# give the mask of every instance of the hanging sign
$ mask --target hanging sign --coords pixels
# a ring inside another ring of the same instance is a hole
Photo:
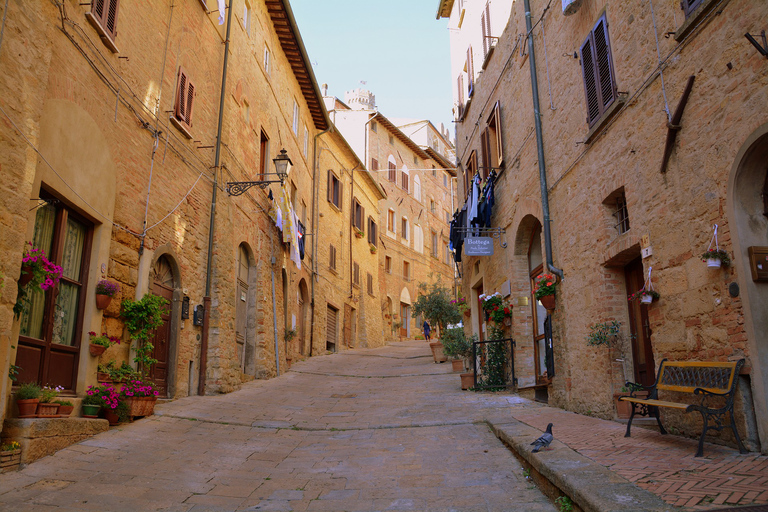
[[[466,237],[464,240],[464,254],[468,256],[490,256],[494,254],[494,246],[492,237]]]

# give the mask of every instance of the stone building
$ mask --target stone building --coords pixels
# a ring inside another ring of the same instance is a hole
[[[214,2],[96,2],[91,5],[67,0],[23,5],[11,1],[3,15],[6,25],[0,48],[0,168],[4,199],[0,205],[0,271],[3,282],[0,298],[0,372],[18,371],[16,383],[33,381],[63,388],[74,399],[97,381],[98,363],[132,361],[135,351],[120,314],[123,299],[139,299],[149,292],[168,298],[170,307],[153,339],[156,360],[149,375],[164,397],[230,392],[248,379],[273,377],[298,358],[327,352],[326,304],[347,305],[348,300],[328,287],[320,241],[350,224],[329,224],[324,196],[328,169],[352,184],[361,205],[378,218],[376,203],[384,193],[364,172],[345,140],[332,128],[287,0],[231,1],[225,14],[211,9]],[[28,290],[19,318],[14,315],[22,257],[31,242],[65,270],[59,286],[47,292]],[[380,336],[379,316],[362,313],[378,308],[378,281],[374,281],[374,296],[359,307],[359,341]],[[121,289],[105,310],[96,309],[95,287],[100,278],[116,282]],[[99,358],[89,355],[89,330],[121,338]],[[0,417],[15,416],[11,379],[1,379]],[[351,255],[375,270],[375,258],[367,247]],[[334,290],[349,290],[351,277],[345,270],[334,283]],[[291,162],[282,186],[275,167],[285,156]],[[276,206],[281,206],[281,230],[277,228]]]
[[[744,33],[759,34],[768,15],[766,2],[703,0],[674,2],[562,1],[526,0],[481,2],[440,0],[436,17],[449,17],[460,201],[464,203],[472,177],[497,173],[491,228],[502,234],[491,257],[464,257],[462,285],[473,307],[471,330],[480,334],[485,328],[477,304],[478,293],[499,291],[515,305],[510,335],[516,340],[515,361],[519,389],[553,405],[606,418],[615,417],[614,396],[626,380],[652,384],[661,359],[700,361],[747,360],[739,378],[735,420],[747,447],[768,453],[768,313],[768,284],[752,255],[768,247],[768,178],[765,165],[768,142],[768,59]],[[555,308],[551,314],[532,296],[534,278],[547,271],[560,275]],[[612,346],[590,346],[585,340],[591,325],[619,321],[621,334]],[[666,424],[689,436],[701,433],[701,416],[662,410]],[[700,257],[711,246],[728,251],[732,265],[718,269],[708,268]],[[627,299],[650,282],[660,298],[647,307]],[[727,429],[721,441],[734,443]]]
[[[389,119],[377,110],[374,96],[370,91],[358,89],[346,93],[344,102],[334,97],[324,96],[331,120],[348,141],[358,157],[364,162],[386,194],[386,198],[379,202],[379,259],[380,313],[383,338],[389,340],[412,338],[419,335],[423,321],[412,317],[411,308],[418,295],[418,283],[438,280],[451,289],[454,283],[454,269],[452,256],[448,248],[448,217],[455,204],[455,168],[450,159],[451,143],[445,133],[439,131],[428,121],[397,120],[423,143],[417,143]]]

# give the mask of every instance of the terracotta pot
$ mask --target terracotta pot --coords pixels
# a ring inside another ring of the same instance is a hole
[[[58,411],[60,404],[56,403],[41,403],[39,402],[37,406],[37,418],[54,418],[58,417]]]
[[[614,393],[614,399],[617,412],[618,419],[627,419],[630,417],[632,409],[632,404],[626,401],[620,400],[619,397],[626,396],[630,396],[629,392]],[[647,399],[649,393],[646,391],[635,391],[635,398]]]
[[[110,409],[104,409],[103,414],[104,412],[104,418],[108,421],[110,426],[115,426],[119,424],[119,418],[117,414],[118,413],[116,413]]]
[[[38,398],[33,399],[16,400],[19,411],[19,418],[32,418],[36,417],[37,406],[39,402]]]
[[[98,418],[98,413],[101,406],[99,405],[94,405],[82,404],[82,417],[87,418]]]
[[[107,308],[110,304],[112,300],[112,297],[108,295],[96,294],[96,303],[97,309],[102,310]]]
[[[542,296],[542,297],[538,299],[545,308],[549,311],[554,310],[555,308],[555,295],[553,294],[551,295]]]
[[[95,357],[97,357],[104,353],[107,347],[100,345],[93,344],[89,344],[89,350],[91,355]]]
[[[474,372],[466,373],[460,374],[461,382],[461,389],[466,390],[474,386]]]
[[[74,406],[70,406],[60,405],[58,412],[59,416],[64,418],[70,416],[74,409]]]
[[[505,326],[511,326],[512,322],[512,321],[511,317],[505,317],[503,322]]]
[[[20,465],[21,455],[21,449],[12,450],[0,451],[0,473],[4,473],[18,469]]]
[[[430,347],[432,351],[435,364],[436,363],[441,363],[447,361],[447,357],[443,354],[443,347],[442,343],[438,342],[431,342]]]
[[[19,276],[18,282],[19,286],[23,287],[27,285],[31,281],[33,277],[32,271],[32,267],[28,265],[22,266],[20,277]]]
[[[464,371],[464,364],[463,360],[459,359],[455,359],[451,361],[452,363],[452,371],[455,372],[459,372]]]
[[[126,399],[130,410],[129,414],[131,417],[140,416],[148,416],[153,414],[154,407],[157,401],[157,397],[132,397]]]
[[[97,381],[100,383],[112,383],[112,380],[107,372],[97,372]]]

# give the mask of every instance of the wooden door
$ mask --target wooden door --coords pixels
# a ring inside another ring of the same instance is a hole
[[[245,368],[245,348],[247,329],[248,299],[248,288],[250,265],[250,261],[245,247],[241,245],[238,252],[238,269],[236,293],[236,337],[237,351],[240,369],[244,372]]]
[[[409,308],[407,304],[401,302],[400,309],[400,313],[401,325],[399,334],[401,338],[406,338],[408,335],[408,316]]]
[[[59,386],[70,392],[74,391],[79,363],[84,305],[83,297],[88,279],[87,272],[91,247],[92,226],[65,207],[47,204],[36,211],[33,246],[44,251],[49,260],[62,268],[62,276],[57,286],[45,292],[29,283],[25,288],[26,298],[22,300],[23,310],[20,316],[20,333],[15,364],[20,367],[17,382],[36,382],[42,385]],[[46,197],[43,190],[40,197]]]
[[[327,308],[326,335],[326,347],[327,351],[336,352],[337,325],[338,310],[332,306],[328,305]]]
[[[344,310],[343,337],[343,342],[346,347],[350,347],[351,345],[352,326],[351,325],[351,305],[345,303]]]
[[[166,299],[168,303],[162,315],[163,323],[154,333],[150,341],[154,347],[152,356],[158,362],[151,366],[148,372],[148,378],[153,381],[160,397],[166,397],[168,392],[169,349],[171,334],[171,306],[173,299],[173,291],[174,277],[172,269],[169,263],[165,258],[161,257],[156,264],[151,292]]]
[[[477,315],[478,322],[477,329],[478,335],[478,339],[480,342],[484,341],[484,332],[483,330],[485,317],[485,313],[483,309],[481,304],[478,298],[478,317]],[[478,297],[483,294],[483,286],[481,282],[475,289]]]
[[[630,324],[630,336],[632,344],[632,350],[634,369],[634,381],[650,387],[655,381],[655,365],[651,341],[651,332],[649,324],[647,306],[641,305],[639,300],[628,302],[628,309]],[[637,258],[625,267],[626,290],[628,295],[642,289],[644,282],[644,272],[641,258]]]

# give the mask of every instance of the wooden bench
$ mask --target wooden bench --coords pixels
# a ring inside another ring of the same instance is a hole
[[[733,413],[733,407],[739,372],[744,363],[744,359],[734,362],[676,362],[663,359],[660,364],[655,383],[651,386],[644,386],[639,384],[627,382],[626,387],[631,390],[630,396],[619,398],[632,403],[632,410],[628,423],[625,437],[630,437],[630,430],[636,410],[642,415],[655,417],[661,434],[667,434],[660,420],[658,408],[663,407],[683,410],[687,413],[695,410],[701,413],[703,420],[703,429],[699,442],[696,457],[702,457],[704,439],[708,429],[722,430],[730,427],[736,439],[740,453],[747,453],[736,428]],[[690,393],[697,396],[701,395],[700,404],[690,404],[658,400],[659,390],[683,393]],[[650,391],[647,399],[634,397],[634,392],[643,390]],[[726,424],[725,415],[730,411],[730,424]]]

